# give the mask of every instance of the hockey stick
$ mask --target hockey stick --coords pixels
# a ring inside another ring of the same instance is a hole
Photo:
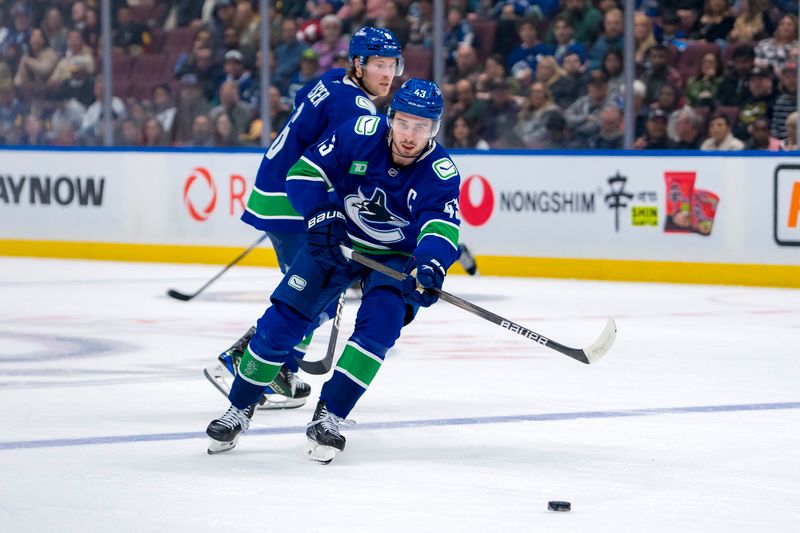
[[[588,347],[581,349],[569,347],[561,344],[465,300],[439,289],[430,288],[425,290],[432,292],[441,299],[535,342],[546,347],[557,351],[583,363],[588,364],[594,363],[606,354],[611,347],[616,337],[616,325],[613,319],[608,319],[603,331],[597,340]],[[399,281],[406,279],[408,275],[395,270],[369,258],[360,253],[341,245],[342,254],[356,262]]]
[[[209,280],[195,292],[189,294],[178,291],[174,289],[170,289],[167,291],[167,295],[181,301],[188,301],[199,295],[202,292],[210,285],[220,277],[228,270],[240,261],[256,247],[260,244],[267,238],[266,232],[219,272]]]
[[[313,375],[322,375],[328,373],[331,368],[336,346],[340,323],[344,305],[344,292],[339,297],[335,316],[333,317],[331,331],[326,356],[322,359],[318,361],[306,361],[302,359],[298,359],[299,367],[306,372]]]

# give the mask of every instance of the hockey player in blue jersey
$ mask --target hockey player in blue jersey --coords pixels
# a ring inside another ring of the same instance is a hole
[[[334,128],[352,118],[362,115],[376,115],[376,109],[372,99],[388,95],[394,77],[402,74],[403,64],[399,42],[389,30],[370,27],[364,27],[354,34],[349,42],[350,69],[331,69],[318,80],[303,87],[296,95],[293,113],[264,155],[257,173],[255,186],[248,199],[242,220],[257,229],[266,232],[272,243],[282,272],[286,272],[298,251],[305,243],[305,228],[303,216],[295,210],[287,198],[285,181],[287,173],[309,146],[329,136]],[[266,408],[293,408],[303,406],[311,388],[297,377],[297,357],[302,358],[314,327],[310,327],[305,338],[294,349],[274,381],[267,389],[260,402]],[[219,357],[219,363],[205,369],[205,375],[226,397],[229,391],[228,378],[235,373],[241,356],[256,328],[251,329]],[[336,302],[322,312],[330,318],[335,314]],[[276,397],[270,393],[276,393],[282,396]]]
[[[401,329],[413,319],[418,308],[431,306],[437,298],[424,288],[441,288],[447,269],[456,260],[460,222],[458,216],[459,172],[447,153],[433,139],[439,128],[443,105],[440,89],[430,81],[410,79],[398,90],[391,103],[387,116],[364,116],[348,121],[334,131],[331,137],[308,149],[289,172],[286,183],[289,200],[305,221],[307,241],[271,297],[272,305],[257,322],[257,330],[245,351],[229,397],[232,405],[225,414],[208,425],[209,455],[234,448],[242,431],[248,429],[254,405],[265,385],[270,383],[317,314],[354,281],[362,282],[363,294],[354,329],[330,379],[324,384],[312,421],[307,425],[308,453],[312,459],[325,464],[346,446],[340,428],[381,367],[384,357],[400,336]],[[371,255],[375,260],[411,275],[402,283],[347,260],[340,249],[340,243]]]

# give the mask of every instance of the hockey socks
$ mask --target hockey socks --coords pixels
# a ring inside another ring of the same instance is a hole
[[[339,417],[346,418],[357,402],[364,393],[371,383],[381,366],[388,348],[368,339],[354,335],[349,339],[332,376],[324,385],[321,392],[320,399],[326,402],[328,410]]]
[[[267,386],[274,381],[279,372],[289,352],[283,351],[274,351],[268,350],[261,354],[254,352],[252,342],[246,349],[239,364],[238,373],[231,388],[229,399],[234,406],[243,409],[258,401]]]

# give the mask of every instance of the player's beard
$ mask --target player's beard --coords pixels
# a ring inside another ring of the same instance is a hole
[[[430,144],[430,139],[427,143],[423,144],[421,148],[415,151],[415,147],[410,149],[404,148],[402,144],[398,144],[395,140],[393,134],[390,134],[390,149],[393,155],[401,158],[410,160],[406,165],[414,161]]]

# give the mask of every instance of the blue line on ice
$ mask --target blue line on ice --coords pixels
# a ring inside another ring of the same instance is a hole
[[[609,418],[671,414],[713,413],[796,409],[800,408],[800,402],[777,403],[673,407],[627,410],[575,412],[458,418],[363,423],[351,426],[349,430],[395,429],[440,426],[475,425],[538,421],[553,421],[598,418]],[[187,440],[186,439],[206,438],[205,432],[182,432],[172,433],[89,437],[22,441],[0,442],[0,450],[46,448],[139,442]],[[305,426],[285,426],[269,428],[252,428],[247,435],[303,434]]]

